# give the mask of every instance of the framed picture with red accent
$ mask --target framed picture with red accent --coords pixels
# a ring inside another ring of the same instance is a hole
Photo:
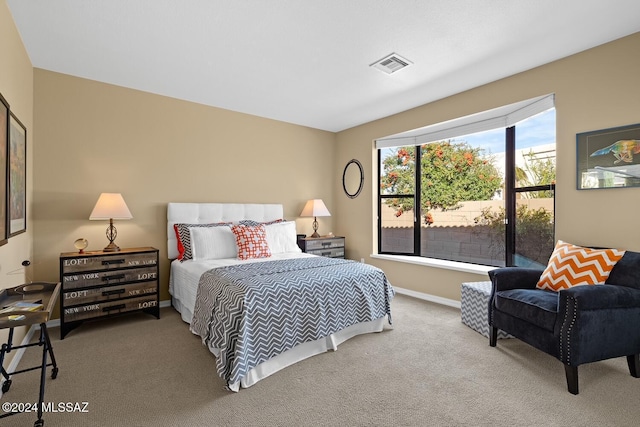
[[[612,128],[581,133],[577,134],[577,186],[578,190],[589,189],[599,189],[629,187],[640,187],[640,123]]]

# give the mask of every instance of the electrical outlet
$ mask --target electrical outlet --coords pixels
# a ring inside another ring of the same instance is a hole
[[[363,258],[361,258],[360,262],[363,263],[365,263],[365,259]]]

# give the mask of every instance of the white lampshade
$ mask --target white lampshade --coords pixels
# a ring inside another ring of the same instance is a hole
[[[90,220],[109,220],[109,225],[106,231],[106,235],[109,241],[109,245],[103,249],[106,252],[120,251],[120,249],[114,242],[117,235],[117,230],[113,223],[113,219],[131,219],[132,215],[120,193],[102,193],[99,198],[93,210],[90,215]]]
[[[320,199],[312,199],[307,202],[302,211],[300,216],[305,217],[322,217],[331,216],[331,215],[323,201]]]
[[[120,193],[102,193],[99,198],[93,210],[90,215],[90,220],[130,219],[133,219],[132,215]]]
[[[310,199],[306,204],[301,212],[300,216],[305,217],[314,217],[313,226],[314,233],[310,237],[315,238],[321,237],[317,231],[318,227],[317,217],[330,216],[331,215],[323,201],[320,199]]]

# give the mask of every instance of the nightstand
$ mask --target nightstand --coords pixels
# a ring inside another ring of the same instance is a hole
[[[150,247],[123,249],[116,252],[92,251],[83,253],[71,252],[60,254],[60,281],[62,285],[60,299],[60,334],[62,340],[67,333],[87,320],[99,319],[130,312],[143,311],[159,318],[159,293],[158,250]]]
[[[335,258],[345,258],[345,237],[322,237],[316,238],[304,237],[299,237],[297,241],[300,248],[303,252],[311,254]]]

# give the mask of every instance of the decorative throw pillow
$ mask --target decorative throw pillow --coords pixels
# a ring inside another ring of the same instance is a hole
[[[229,226],[231,223],[220,222],[222,223],[196,224],[178,223],[174,224],[174,229],[176,234],[178,251],[178,260],[184,261],[192,259],[192,251],[190,227],[206,227]]]
[[[578,246],[558,240],[547,266],[543,272],[536,286],[537,288],[558,291],[575,286],[601,284],[605,282],[616,263],[621,259],[625,252],[617,249],[595,249]]]
[[[236,242],[238,249],[238,258],[242,260],[261,258],[266,258],[271,256],[271,254],[266,238],[265,226],[261,225],[256,226],[236,225],[232,225],[232,231],[236,238]]]

